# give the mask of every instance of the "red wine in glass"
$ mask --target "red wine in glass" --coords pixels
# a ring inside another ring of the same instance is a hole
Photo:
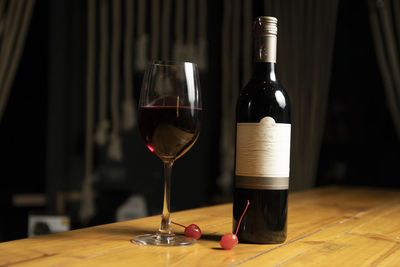
[[[182,106],[147,106],[139,108],[139,120],[140,130],[142,137],[150,151],[154,153],[164,161],[175,160],[181,156],[193,146],[197,139],[200,131],[201,108]]]

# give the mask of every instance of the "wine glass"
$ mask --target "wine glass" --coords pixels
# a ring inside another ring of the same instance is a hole
[[[160,229],[154,234],[147,234],[134,237],[133,242],[143,245],[176,246],[189,245],[195,243],[195,239],[176,235],[172,232],[170,222],[170,190],[171,170],[175,161],[189,150],[195,144],[200,132],[200,124],[202,108],[198,71],[196,64],[188,62],[168,62],[156,61],[148,64],[145,72],[141,90],[138,112],[138,122],[141,135],[148,149],[159,157],[162,161],[164,165],[164,177],[165,181],[164,188],[163,209]]]

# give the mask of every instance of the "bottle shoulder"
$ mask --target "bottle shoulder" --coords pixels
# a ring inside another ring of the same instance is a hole
[[[266,95],[275,93],[275,91],[282,91],[286,98],[288,96],[285,89],[284,88],[278,80],[263,79],[257,78],[252,78],[242,89],[240,92],[240,95],[244,94],[259,95]]]
[[[290,123],[290,102],[289,97],[286,91],[278,81],[276,81],[265,79],[255,79],[253,78],[240,92],[237,104],[237,122],[257,122],[267,116],[274,118],[276,122],[285,123]]]

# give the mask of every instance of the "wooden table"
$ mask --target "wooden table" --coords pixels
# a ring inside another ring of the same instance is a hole
[[[220,237],[231,230],[231,204],[215,206],[179,212],[172,214],[172,219],[183,224],[197,223],[203,231],[203,237],[194,246],[169,248],[163,247],[149,247],[136,245],[128,241],[135,235],[142,233],[150,233],[158,228],[160,220],[159,216],[99,226],[33,238],[0,243],[0,266],[131,266],[274,266],[278,265],[313,266],[400,266],[400,190],[389,190],[366,188],[352,188],[326,187],[290,194],[289,199],[288,239],[286,243],[275,245],[240,244],[232,250],[221,250],[219,244]],[[182,229],[177,227],[175,232],[182,233]]]

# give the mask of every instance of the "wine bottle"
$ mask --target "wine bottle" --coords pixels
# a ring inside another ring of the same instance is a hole
[[[290,102],[286,92],[277,79],[276,70],[277,28],[277,19],[273,17],[256,17],[253,26],[254,52],[254,69],[252,77],[248,84],[241,90],[236,107],[236,139],[234,197],[233,210],[233,229],[235,229],[248,199],[251,203],[243,218],[237,234],[240,242],[259,243],[280,243],[285,241],[287,225],[287,202],[289,182],[290,147],[291,124],[290,115]]]

